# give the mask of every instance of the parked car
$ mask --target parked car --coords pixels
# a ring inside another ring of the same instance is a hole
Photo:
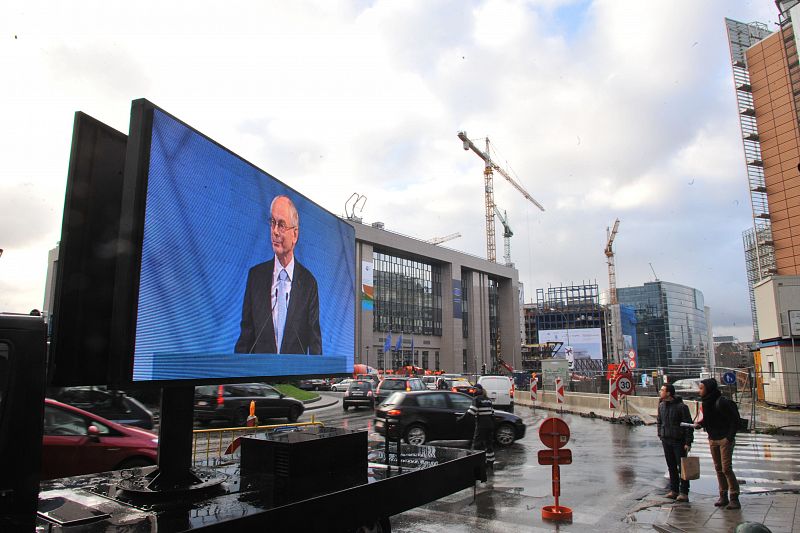
[[[306,380],[301,380],[298,385],[301,390],[314,391],[327,391],[332,390],[331,385],[329,381],[324,379],[310,379]]]
[[[153,465],[157,463],[158,439],[154,433],[137,428],[116,423],[87,411],[47,398],[45,402],[43,425],[43,441],[41,475],[42,480]]]
[[[388,399],[376,408],[375,429],[377,433],[385,436],[387,425],[392,425],[392,436],[400,437],[410,444],[419,445],[438,440],[471,440],[474,429],[474,417],[467,417],[458,421],[459,416],[465,413],[474,399],[465,394],[449,391],[402,391],[393,393]],[[495,410],[494,419],[494,439],[500,446],[507,446],[524,437],[526,428],[521,418],[510,413]]]
[[[351,382],[343,398],[343,410],[347,411],[349,407],[358,407],[362,406],[369,407],[374,409],[375,405],[375,393],[374,395],[372,380],[357,380]]]
[[[57,401],[79,408],[117,423],[141,427],[148,430],[154,428],[154,417],[152,412],[140,402],[134,398],[127,396],[123,391],[111,390],[89,386],[53,388],[48,389],[48,396]]]
[[[261,423],[265,419],[287,418],[289,422],[296,422],[304,411],[303,402],[287,396],[271,386],[263,383],[242,383],[235,384],[200,386],[195,388],[195,403],[194,411],[195,419],[202,425],[208,425],[214,420],[224,420],[235,426],[245,426],[249,412],[250,401],[255,401],[255,413]]]
[[[700,378],[691,378],[689,379],[683,379],[675,381],[673,384],[676,390],[676,395],[679,396],[685,400],[699,400],[700,396],[699,387],[701,380]]]
[[[388,398],[391,394],[397,391],[422,391],[427,389],[420,378],[401,376],[390,376],[385,378],[378,386],[376,393],[376,405],[378,405]]]
[[[487,375],[478,377],[478,384],[482,386],[486,392],[487,396],[493,403],[494,409],[501,409],[509,412],[513,412],[514,404],[514,383],[512,379],[508,377],[500,375],[491,376]]]
[[[355,380],[347,378],[331,386],[331,390],[337,392],[343,392],[348,389],[350,384],[354,382]]]

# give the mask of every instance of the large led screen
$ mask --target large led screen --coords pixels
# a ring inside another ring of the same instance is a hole
[[[132,381],[171,380],[208,380],[231,378],[348,373],[353,369],[355,309],[355,229],[300,194],[153,105],[146,113],[152,113],[152,128],[149,120],[143,121],[142,133],[149,148],[142,151],[146,187],[135,332]]]
[[[581,328],[565,330],[539,330],[539,343],[556,342],[563,342],[563,348],[554,357],[565,358],[569,361],[571,370],[602,370],[602,330],[598,328]]]

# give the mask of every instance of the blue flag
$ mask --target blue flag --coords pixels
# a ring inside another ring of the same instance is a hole
[[[411,345],[411,349],[410,347],[412,354],[413,357],[414,349],[414,339],[412,335]]]
[[[391,346],[391,333],[387,332],[387,335],[385,341],[383,350],[384,352],[385,353],[389,351]]]
[[[402,348],[402,335],[401,333],[398,337],[395,349],[396,351],[400,351]]]

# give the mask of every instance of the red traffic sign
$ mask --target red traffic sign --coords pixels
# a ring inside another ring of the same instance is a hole
[[[633,389],[633,384],[631,379],[629,375],[622,375],[616,380],[616,384],[617,390],[619,394],[627,395],[632,393]]]
[[[568,465],[572,463],[572,456],[571,449],[558,449],[538,450],[538,461],[540,465]]]
[[[549,448],[557,449],[562,448],[569,442],[570,432],[568,425],[562,419],[554,417],[550,417],[543,421],[539,428],[539,437],[543,444]]]
[[[630,369],[627,363],[623,360],[619,365],[616,370],[616,371],[618,375],[630,373]]]

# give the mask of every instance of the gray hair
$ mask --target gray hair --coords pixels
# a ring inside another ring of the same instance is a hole
[[[293,202],[288,196],[284,195],[279,195],[274,197],[270,205],[270,214],[271,214],[274,204],[278,199],[282,198],[286,199],[289,203],[290,209],[290,215],[292,219],[292,225],[299,230],[299,214]]]

